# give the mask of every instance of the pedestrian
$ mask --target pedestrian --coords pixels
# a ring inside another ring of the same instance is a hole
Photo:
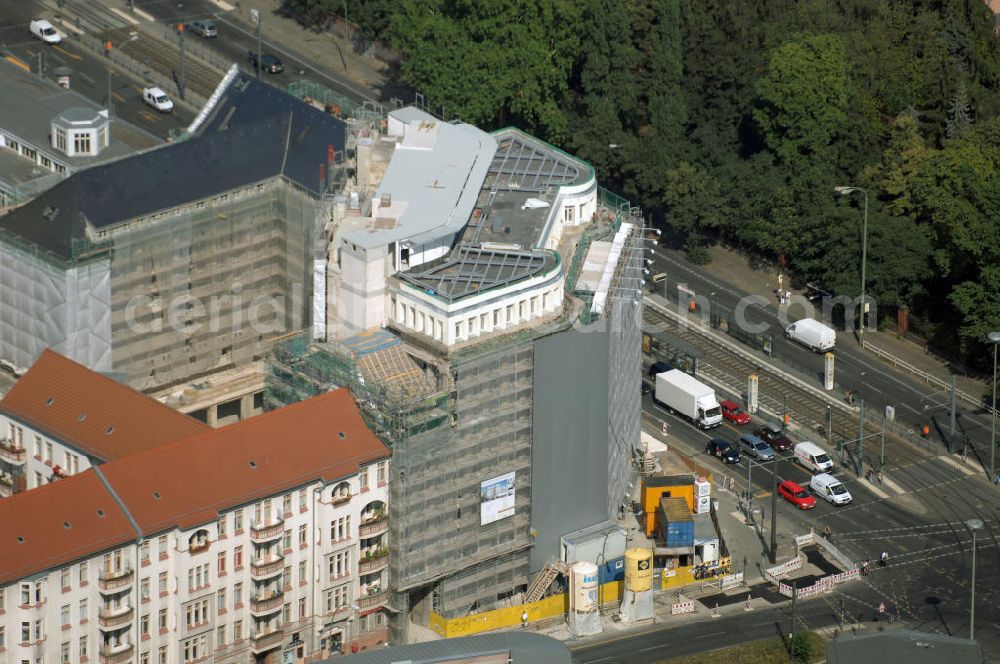
[[[883,568],[887,566],[888,555],[886,551],[883,551],[880,556],[880,566],[883,567]]]
[[[824,526],[823,533],[824,538],[828,540],[828,541],[832,541],[832,530],[829,524]]]
[[[522,628],[526,628],[526,627],[528,623],[528,614],[526,610],[523,610],[521,616]]]

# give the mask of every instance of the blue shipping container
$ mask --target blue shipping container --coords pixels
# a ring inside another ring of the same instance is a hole
[[[666,524],[665,533],[665,541],[667,547],[692,547],[694,544],[694,525],[693,521],[674,521]]]
[[[613,581],[622,581],[624,578],[624,557],[620,557],[609,561],[599,566],[599,571],[600,583],[605,583]]]

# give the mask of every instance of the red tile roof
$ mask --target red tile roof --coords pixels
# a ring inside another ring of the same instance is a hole
[[[0,500],[0,586],[41,571],[54,568],[136,539],[136,533],[125,515],[92,468],[75,476]]]
[[[104,461],[109,461],[164,445],[209,430],[206,425],[124,385],[91,370],[47,348],[33,365],[0,402],[0,411]]]
[[[146,537],[176,526],[182,528],[213,522],[221,511],[286,491],[319,478],[331,482],[357,472],[361,466],[390,457],[390,450],[368,430],[348,389],[340,389],[245,421],[101,465],[100,470]],[[137,537],[120,511],[114,511],[114,528],[110,517],[115,503],[93,470],[0,501],[0,585],[112,547]],[[93,513],[95,518],[65,530],[61,524]],[[105,511],[104,521],[95,522],[98,506]],[[79,536],[78,540],[67,538],[66,533]],[[15,540],[24,535],[24,544]]]

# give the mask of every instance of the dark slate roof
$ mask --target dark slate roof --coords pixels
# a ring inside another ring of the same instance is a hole
[[[0,228],[35,244],[62,259],[70,259],[72,240],[83,238],[83,218],[99,229],[281,175],[318,196],[320,164],[325,163],[329,144],[339,151],[345,149],[345,124],[283,92],[255,80],[237,76],[197,136],[181,142],[78,172],[21,208],[0,218]]]
[[[446,639],[407,645],[377,649],[333,659],[321,660],[319,664],[397,664],[404,662],[414,664],[428,664],[453,660],[459,657],[471,657],[510,652],[510,661],[514,664],[572,664],[571,652],[562,642],[543,634],[521,631],[502,631],[483,635]]]

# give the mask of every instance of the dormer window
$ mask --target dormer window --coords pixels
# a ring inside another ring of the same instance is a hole
[[[193,534],[190,538],[188,548],[190,553],[196,553],[207,549],[210,543],[209,540],[209,532],[205,529],[200,529]]]
[[[351,497],[351,492],[349,483],[345,482],[342,482],[333,489],[331,496],[331,501],[335,504],[340,504],[349,501]]]

